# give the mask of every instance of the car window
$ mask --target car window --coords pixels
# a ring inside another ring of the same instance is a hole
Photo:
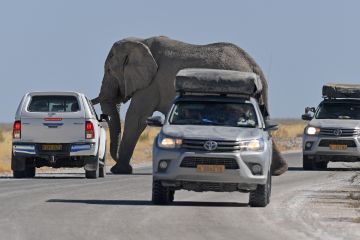
[[[99,119],[94,107],[91,102],[87,97],[86,99],[90,108],[90,110],[93,116],[97,117],[95,118],[99,120]]]
[[[324,103],[320,105],[318,110],[315,116],[318,119],[351,119],[360,120],[360,104],[358,103],[350,103],[340,102],[338,103]]]
[[[28,107],[28,111],[31,112],[76,112],[80,110],[79,102],[78,101],[77,97],[73,96],[53,96],[50,95],[46,96],[33,96]]]
[[[256,113],[253,105],[249,103],[235,103],[223,102],[188,101],[184,102],[180,102],[176,104],[170,116],[169,121],[170,124],[181,125],[181,124],[198,125],[212,125],[221,126],[244,127],[254,127],[258,125],[258,121]]]

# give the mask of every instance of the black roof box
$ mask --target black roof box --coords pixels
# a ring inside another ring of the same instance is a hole
[[[194,68],[188,68],[179,71],[176,76],[175,85],[176,92],[185,93],[216,94],[234,94],[252,96],[256,95],[262,91],[262,84],[259,76],[254,73],[250,72],[244,72],[229,70],[212,69]]]
[[[330,83],[332,84],[327,84],[323,86],[322,93],[323,97],[328,98],[360,98],[360,85],[358,84],[336,84]]]

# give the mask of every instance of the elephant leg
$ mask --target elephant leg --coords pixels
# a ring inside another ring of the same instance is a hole
[[[124,127],[124,131],[121,142],[120,147],[118,159],[116,164],[111,168],[111,172],[115,174],[132,174],[132,168],[130,162],[131,158],[137,142],[141,134],[146,127],[146,119],[151,116],[155,109],[154,99],[149,92],[143,91],[135,94],[132,99],[128,110],[126,114]]]
[[[282,174],[288,170],[288,165],[287,163],[280,153],[280,152],[276,144],[273,139],[273,153],[272,158],[271,171],[273,176],[278,176]]]

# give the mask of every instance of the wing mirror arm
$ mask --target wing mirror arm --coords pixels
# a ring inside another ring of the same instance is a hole
[[[148,126],[161,127],[164,125],[164,119],[160,116],[154,116],[147,118],[146,123]]]
[[[276,122],[269,120],[265,120],[265,126],[264,130],[267,131],[274,131],[278,130],[278,124]]]

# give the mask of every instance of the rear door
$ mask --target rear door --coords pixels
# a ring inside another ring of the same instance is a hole
[[[21,140],[26,142],[45,143],[62,143],[81,142],[85,141],[85,114],[83,105],[80,97],[75,94],[63,95],[52,95],[35,95],[31,96],[22,112],[21,117],[22,128],[21,131]]]

